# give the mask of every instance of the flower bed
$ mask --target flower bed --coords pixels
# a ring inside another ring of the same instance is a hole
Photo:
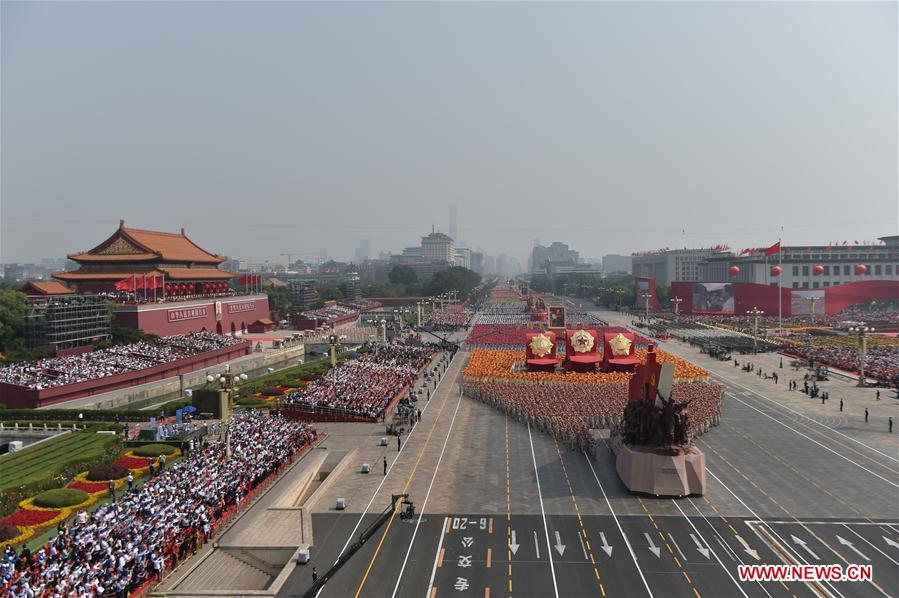
[[[20,510],[0,520],[0,525],[31,526],[44,526],[50,521],[56,518],[62,513],[62,509],[52,510],[48,509],[46,510]]]
[[[4,548],[9,545],[16,545],[25,542],[33,536],[35,532],[34,528],[26,526],[14,526],[18,534],[9,538],[4,540],[0,540],[0,549]]]
[[[91,504],[94,500],[88,493],[80,490],[69,488],[59,488],[43,492],[30,499],[30,503],[34,508],[45,509],[77,508]]]
[[[179,451],[176,447],[166,444],[149,444],[145,445],[139,446],[125,453],[128,456],[148,458],[155,458],[161,455],[173,456]]]

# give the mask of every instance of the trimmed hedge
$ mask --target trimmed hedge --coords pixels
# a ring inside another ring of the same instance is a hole
[[[146,422],[150,417],[157,416],[161,410],[166,416],[174,415],[176,410],[191,404],[191,400],[187,398],[168,402],[148,410],[124,409],[101,409],[97,410],[89,409],[0,409],[0,420],[8,421],[21,420],[38,422],[49,421],[61,421],[78,422],[78,415],[82,413],[84,422]]]
[[[111,463],[109,464],[104,464],[93,467],[88,471],[87,478],[88,480],[98,482],[118,479],[126,477],[130,472],[127,468]]]
[[[133,449],[134,454],[141,457],[157,457],[164,454],[168,456],[174,454],[176,450],[173,446],[167,444],[153,443],[155,444],[150,444],[139,446]]]
[[[76,505],[88,500],[89,496],[85,491],[69,488],[58,488],[40,493],[34,499],[34,504],[39,507],[54,509],[58,509]]]

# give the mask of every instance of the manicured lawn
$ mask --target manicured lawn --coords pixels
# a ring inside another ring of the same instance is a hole
[[[33,483],[54,476],[69,464],[97,458],[103,455],[104,447],[116,441],[116,436],[91,432],[77,432],[64,434],[10,455],[0,458],[0,491],[6,490]]]

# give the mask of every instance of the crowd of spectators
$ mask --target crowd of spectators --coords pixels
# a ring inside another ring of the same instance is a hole
[[[69,356],[48,358],[33,363],[8,365],[0,369],[0,382],[11,384],[37,390],[67,385],[148,368],[162,364],[241,343],[241,339],[209,332],[197,332],[189,334],[174,336],[156,341],[142,341]]]
[[[858,374],[860,362],[857,348],[829,346],[825,347],[804,346],[791,348],[788,352],[801,357],[806,361],[810,360]],[[869,347],[866,354],[865,365],[865,376],[892,385],[899,377],[899,347]]]
[[[405,388],[412,385],[419,373],[430,361],[435,353],[434,348],[412,338],[408,343],[374,344],[369,352],[340,364],[319,379],[313,381],[301,389],[288,394],[283,403],[286,407],[293,405],[341,410],[349,414],[379,419],[384,417],[385,411],[392,400]]]
[[[608,429],[620,425],[627,400],[627,384],[580,384],[558,383],[535,384],[526,382],[477,380],[466,380],[463,391],[467,396],[482,401],[561,440],[570,446],[593,450],[589,429]],[[678,403],[690,402],[687,410],[693,434],[701,434],[719,422],[723,393],[720,385],[698,382],[674,384],[671,397]]]
[[[451,304],[429,314],[423,323],[427,328],[436,330],[449,331],[457,330],[465,326],[471,317],[471,312],[465,309],[463,305],[459,304]]]
[[[69,525],[61,523],[56,536],[33,554],[25,547],[19,552],[7,546],[0,562],[0,595],[16,597],[109,596],[124,597],[161,577],[164,570],[187,556],[210,537],[219,521],[252,490],[289,461],[305,446],[314,441],[317,433],[307,424],[290,422],[275,416],[252,413],[234,416],[230,435],[231,459],[226,459],[224,443],[220,441],[201,446],[174,465],[148,480],[145,484],[88,514],[83,511]]]

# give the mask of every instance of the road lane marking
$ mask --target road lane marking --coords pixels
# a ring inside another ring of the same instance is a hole
[[[649,597],[653,598],[652,592],[637,559],[636,555],[616,515],[592,464],[592,461],[584,450],[582,453],[590,468],[596,482],[600,490],[626,546],[634,564],[643,583]]]
[[[534,468],[539,500],[540,504],[544,527],[546,543],[547,545],[554,590],[556,598],[560,598],[555,574],[552,552],[549,547],[550,543],[548,527],[542,497],[542,491],[540,486],[539,473],[537,467],[531,431],[529,421],[527,427]]]
[[[814,419],[763,395],[735,381],[729,382],[775,405],[793,413],[845,438],[862,446],[880,455],[899,463],[899,459],[884,453],[868,445]],[[719,373],[718,377],[723,377]]]
[[[803,437],[830,452],[894,487],[899,489],[899,484],[895,483],[872,471],[866,467],[807,435],[773,417],[773,416],[742,400],[730,392],[730,397],[754,410],[796,434]],[[895,473],[895,471],[876,461],[873,462]],[[870,457],[864,457],[870,459]]]
[[[394,509],[389,519],[386,527],[376,547],[369,564],[356,591],[355,598],[358,598],[375,563],[379,555],[380,550],[383,545],[392,525],[395,520],[397,512],[394,504]],[[444,400],[418,456],[412,470],[409,475],[403,487],[401,493],[405,493],[409,486],[425,453],[425,448],[428,446],[442,414],[447,404],[447,400]],[[441,380],[450,377],[444,375]],[[458,370],[455,376],[458,377]]]
[[[426,509],[433,486],[440,468],[447,444],[452,432],[462,398],[461,395],[458,400],[442,447],[430,482],[416,522],[412,537],[410,541],[391,597],[395,597],[399,587],[405,569],[424,514]],[[411,482],[411,476],[409,481]]]
[[[407,447],[412,436],[419,427],[415,425],[410,431],[405,442],[395,456],[388,471],[388,475],[383,477],[360,516],[343,547],[337,557],[334,564],[338,562],[355,536],[356,533],[364,518],[387,479],[393,471],[393,467]],[[443,376],[437,383],[432,394],[436,397],[437,390],[442,382],[447,376]],[[425,414],[430,404],[429,400],[421,411]],[[325,585],[324,583],[316,594],[316,598],[320,595]],[[450,364],[454,360],[454,356],[450,358]],[[442,407],[437,417],[438,420],[442,409]],[[443,404],[445,407],[446,399]]]
[[[711,553],[730,579],[731,579],[744,597],[748,598],[748,596],[737,579],[733,576],[730,569],[723,562],[711,546],[711,544],[707,542],[693,522],[684,512],[678,503],[672,499],[675,506],[698,536],[703,539],[707,547],[705,550]],[[697,539],[691,534],[691,535],[698,546],[699,543]]]
[[[672,534],[669,532],[668,536],[671,541],[674,545],[677,550],[678,554],[680,554],[682,560],[686,562],[687,560],[684,554],[675,540]]]
[[[789,560],[795,560],[797,564],[808,565],[808,564],[795,549],[790,546],[771,526],[760,517],[715,474],[707,466],[706,471],[713,478],[746,509],[770,534],[779,541],[774,543],[781,547],[781,554]],[[822,582],[828,585],[832,592],[821,586],[819,582],[807,583],[810,588],[832,596],[842,596],[830,582]],[[772,546],[772,550],[777,550]],[[750,524],[750,529],[753,529]]]
[[[445,533],[441,533],[440,537],[430,578],[428,587],[431,588],[432,594],[436,593],[436,587],[433,586],[437,568],[442,565],[443,549],[442,545]],[[446,517],[446,523],[449,523],[449,517]]]
[[[588,557],[586,549],[584,545],[582,536],[579,533],[578,537],[582,548],[582,550],[585,560],[586,560],[590,557]]]
[[[488,548],[487,550],[486,565],[487,568],[491,568],[492,564],[492,548]]]

